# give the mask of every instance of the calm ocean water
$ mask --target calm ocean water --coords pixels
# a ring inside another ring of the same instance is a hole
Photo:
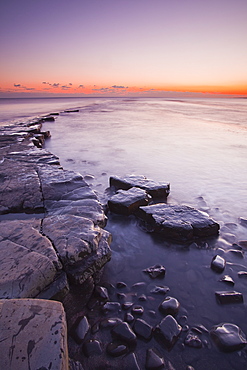
[[[208,329],[223,322],[238,324],[247,336],[246,303],[221,306],[216,302],[214,291],[230,289],[219,280],[220,276],[210,270],[210,264],[214,255],[218,253],[228,261],[224,274],[228,274],[235,280],[235,286],[229,290],[241,291],[247,303],[247,289],[246,280],[238,278],[238,271],[247,270],[246,251],[242,258],[231,252],[232,244],[247,239],[247,229],[239,224],[238,217],[247,217],[247,99],[191,99],[172,100],[166,99],[84,98],[80,99],[30,99],[0,101],[0,120],[2,124],[25,121],[36,116],[53,112],[61,112],[54,122],[48,122],[43,125],[44,130],[50,130],[52,136],[45,144],[46,149],[59,156],[63,167],[79,172],[84,175],[91,186],[97,193],[102,203],[106,203],[108,195],[109,177],[113,175],[123,175],[132,173],[141,174],[158,181],[167,181],[171,183],[171,193],[168,198],[168,204],[187,204],[208,212],[222,226],[219,238],[200,244],[186,247],[160,240],[142,231],[134,218],[109,215],[107,229],[113,234],[112,259],[106,266],[101,283],[107,286],[123,280],[130,287],[134,284],[141,281],[146,284],[143,293],[149,296],[154,284],[142,271],[146,267],[159,263],[164,265],[167,269],[165,281],[159,282],[170,287],[169,295],[177,298],[182,306],[177,320],[182,320],[182,316],[187,318],[189,326],[203,325]],[[238,352],[230,354],[221,354],[213,345],[206,333],[200,335],[204,341],[202,349],[185,349],[180,341],[171,352],[164,351],[164,356],[169,359],[176,369],[185,369],[188,364],[199,370],[242,370],[246,369],[247,354]],[[157,310],[157,303],[163,297],[156,297],[143,303],[145,310]],[[152,325],[156,325],[161,316],[151,317],[145,313],[143,318]],[[137,348],[137,355],[141,359],[144,350],[152,344],[144,344]],[[79,113],[61,113],[67,108],[79,108]],[[116,300],[114,293],[110,293],[110,300]],[[158,346],[155,341],[152,345]]]

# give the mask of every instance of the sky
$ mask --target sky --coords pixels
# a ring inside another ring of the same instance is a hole
[[[0,97],[47,96],[162,96],[203,94],[247,95],[247,0],[86,0],[0,0]]]

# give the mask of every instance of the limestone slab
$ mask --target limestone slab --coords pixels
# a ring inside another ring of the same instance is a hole
[[[205,237],[215,235],[217,235],[219,230],[219,225],[205,213],[188,206],[169,205],[162,203],[160,203],[139,208],[138,212],[138,216],[146,223],[148,230],[159,233],[170,239],[181,241],[191,240],[197,237]]]
[[[0,350],[1,354],[0,359],[0,369],[16,369],[20,370],[35,369],[68,370],[67,328],[66,323],[64,309],[60,302],[32,299],[12,299],[10,300],[0,300]]]
[[[0,267],[1,265],[0,274],[0,298],[3,299],[34,297],[38,294],[48,285],[53,281],[56,274],[56,268],[49,258],[39,253],[31,251],[26,248],[8,240],[0,240]]]
[[[142,175],[128,175],[124,177],[112,176],[110,178],[110,186],[114,186],[117,189],[129,190],[132,187],[137,187],[146,190],[148,194],[149,194],[154,197],[166,197],[169,195],[170,189],[170,185],[171,184],[167,183],[156,182],[150,179],[149,179]]]

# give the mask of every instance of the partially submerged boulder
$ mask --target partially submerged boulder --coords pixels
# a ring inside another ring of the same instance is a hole
[[[143,206],[148,205],[149,201],[150,203],[151,198],[147,193],[145,190],[135,187],[133,187],[128,190],[118,190],[116,194],[112,196],[110,200],[108,202],[109,210],[115,213],[127,215],[133,214],[139,207],[139,206]]]
[[[205,213],[188,206],[168,205],[163,203],[159,203],[139,208],[137,216],[145,222],[149,231],[160,233],[167,238],[182,241],[192,240],[197,237],[205,237],[215,235],[217,235],[219,230],[219,225]]]
[[[237,325],[229,323],[223,323],[213,327],[210,332],[211,337],[219,349],[225,352],[229,352],[238,351],[242,349],[246,346],[247,342],[245,334],[243,332]]]
[[[166,197],[169,195],[170,189],[170,184],[168,183],[155,182],[155,181],[149,179],[142,175],[128,175],[124,177],[112,176],[110,178],[110,186],[114,186],[116,189],[120,189],[127,190],[133,187],[142,188],[140,189],[146,190],[148,194],[149,194],[153,197]]]
[[[67,328],[65,314],[62,304],[59,302],[34,299],[12,299],[8,300],[0,300],[0,350],[1,354],[0,359],[0,369],[16,369],[20,370],[29,369],[59,369],[68,370]]]

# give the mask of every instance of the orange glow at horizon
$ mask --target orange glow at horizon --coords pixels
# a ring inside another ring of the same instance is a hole
[[[241,84],[218,86],[198,85],[200,86],[188,85],[179,85],[147,86],[125,86],[110,85],[106,86],[90,85],[84,85],[76,83],[70,83],[64,84],[56,83],[46,83],[41,83],[28,84],[22,83],[13,83],[12,86],[6,83],[1,85],[0,93],[27,93],[35,95],[35,93],[42,94],[45,96],[49,94],[56,95],[80,95],[84,96],[91,95],[111,95],[116,96],[132,94],[138,94],[138,96],[145,96],[157,93],[175,92],[182,93],[195,93],[227,95],[247,95],[247,85]]]

